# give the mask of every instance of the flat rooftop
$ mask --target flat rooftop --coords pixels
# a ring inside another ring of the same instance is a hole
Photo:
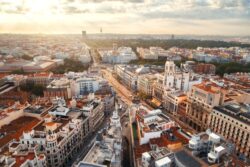
[[[150,153],[151,155],[154,159],[155,160],[159,160],[163,158],[169,154],[171,153],[171,151],[164,147],[163,148],[158,150],[159,151],[154,151]]]
[[[175,153],[175,159],[184,166],[195,167],[201,167],[202,165],[193,157],[185,151],[183,150],[180,151]]]
[[[88,117],[86,116],[85,116],[81,110],[70,110],[67,114],[68,117],[78,119],[76,118],[80,118],[80,117],[84,120]]]
[[[214,107],[214,110],[221,112],[223,114],[227,115],[244,123],[248,125],[250,125],[250,111],[242,111],[244,110],[240,107],[242,106],[227,105],[225,106],[218,106]]]
[[[174,147],[170,147],[174,150],[177,150],[184,145],[188,143],[189,139],[184,136],[184,135],[180,133],[178,128],[173,127],[168,131],[164,132],[161,136],[162,137],[150,139],[149,143],[141,145],[137,144],[135,146],[135,155],[136,159],[139,158],[141,158],[142,153],[146,152],[150,152],[151,150],[150,144],[151,145],[156,145],[159,147],[166,147],[166,148],[172,145]]]
[[[30,113],[37,114],[41,114],[46,111],[46,108],[42,106],[30,106],[26,108],[25,107],[24,111]]]
[[[204,83],[196,84],[193,86],[196,87],[204,91],[214,94],[218,94],[219,92],[216,90],[221,88],[216,84],[212,82],[202,82]]]
[[[99,164],[107,166],[109,166],[111,161],[112,156],[112,152],[109,144],[105,143],[106,144],[96,143],[92,146],[92,148],[91,149],[85,157],[84,160],[85,161],[92,164]]]
[[[67,124],[69,123],[70,119],[66,118],[57,118],[51,123],[56,123],[60,126],[57,126],[57,129],[56,127],[55,132],[60,132],[58,131]],[[46,127],[46,123],[43,121],[41,122],[36,126],[34,128],[35,131],[44,131]]]

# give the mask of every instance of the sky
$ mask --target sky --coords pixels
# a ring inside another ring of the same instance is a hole
[[[56,34],[75,34],[85,30],[89,33],[99,33],[101,26],[104,33],[137,34],[185,34],[208,35],[250,35],[250,0],[0,0],[0,33],[23,33],[31,34],[35,33]]]

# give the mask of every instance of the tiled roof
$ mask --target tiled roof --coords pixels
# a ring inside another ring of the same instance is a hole
[[[25,131],[29,131],[33,129],[33,127],[40,121],[37,118],[24,116],[12,121],[9,125],[5,125],[0,129],[0,133],[7,133],[4,137],[0,139],[0,148],[9,142],[14,139],[18,140],[23,133]]]
[[[20,156],[14,156],[14,157],[16,160],[16,162],[13,167],[19,167],[27,160],[33,160],[35,158],[35,154],[33,153],[28,153],[27,155],[23,156],[24,155]]]

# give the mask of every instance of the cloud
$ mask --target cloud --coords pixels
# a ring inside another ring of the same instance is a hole
[[[204,12],[205,9],[201,8],[199,9],[191,10],[181,11],[183,10],[173,12],[171,11],[158,11],[148,12],[142,13],[143,17],[145,18],[152,19],[163,18],[182,19],[196,19],[200,20],[221,19],[232,19],[236,18],[243,19],[250,19],[250,13],[246,12],[241,12],[236,10],[232,10],[224,9],[225,10],[219,9],[208,9]]]
[[[182,28],[186,26],[188,30],[192,29],[205,31],[205,28],[213,26],[221,30],[218,25],[224,28],[231,25],[230,32],[232,32],[234,28],[236,33],[237,32],[244,29],[241,26],[245,27],[250,26],[249,19],[250,21],[250,0],[50,0],[46,1],[36,0],[17,0],[13,1],[7,0],[1,0],[0,5],[0,22],[3,23],[17,22],[14,16],[18,15],[24,20],[43,21],[46,28],[46,24],[57,23],[69,21],[68,27],[75,26],[75,29],[79,28],[78,23],[84,24],[88,24],[90,27],[94,25],[104,25],[106,30],[110,26],[120,29],[124,27],[131,27],[127,28],[130,32],[138,30],[147,25],[147,32],[156,31],[165,32],[164,26],[171,24],[171,29],[179,26]],[[249,30],[245,32],[250,34]]]
[[[92,13],[131,13],[152,19],[153,18],[183,18],[202,19],[227,18],[225,17],[231,18],[240,17],[249,18],[250,4],[250,0],[64,0],[57,4],[58,8],[62,8],[63,13],[68,14],[75,14],[91,12]],[[25,1],[19,0],[18,3],[14,3],[11,1],[3,0],[0,4],[0,9],[2,13],[17,13],[21,14],[29,12],[29,5],[27,8]],[[52,1],[57,1],[55,0],[49,0]]]
[[[19,5],[15,5],[9,6],[0,4],[1,8],[0,6],[0,11],[1,13],[16,14],[24,14],[28,12],[29,10],[30,9],[23,7],[25,6]]]
[[[250,15],[248,11],[250,10],[250,1],[242,0],[193,0],[185,1],[179,0],[171,1],[169,0],[164,4],[155,9],[146,10],[142,11],[142,17],[150,19],[163,18],[190,19],[202,19],[200,20],[207,19],[230,19],[235,18],[246,19],[250,19]]]
[[[87,2],[93,2],[97,3],[108,2],[118,2],[133,3],[142,3],[145,1],[143,0],[81,0],[82,3]]]
[[[81,14],[91,12],[87,9],[80,9],[76,7],[72,6],[67,6],[63,8],[64,13],[67,14]]]

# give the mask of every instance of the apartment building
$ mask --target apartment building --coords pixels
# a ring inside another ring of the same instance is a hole
[[[194,68],[194,72],[200,74],[215,74],[216,70],[216,66],[212,64],[200,63],[198,63]]]
[[[181,64],[181,67],[188,71],[189,71],[200,74],[215,74],[216,70],[216,69],[215,65],[206,63],[197,63],[193,61],[187,61],[183,64]]]
[[[221,135],[226,138],[226,139],[231,140],[236,144],[236,150],[239,155],[244,157],[250,159],[250,109],[249,105],[240,104],[236,103],[230,103],[232,104],[228,104],[214,107],[211,117],[210,128],[215,132]]]
[[[82,109],[83,112],[85,116],[89,117],[90,126],[89,124],[89,126],[92,131],[93,131],[101,124],[104,119],[104,103],[100,100],[102,99],[96,99],[89,101],[88,104],[85,105]]]
[[[243,89],[248,90],[250,89],[250,73],[232,73],[230,74],[224,74],[224,78],[229,81],[233,82],[233,83],[238,85],[238,84],[243,86]]]
[[[82,142],[84,138],[88,133],[89,129],[86,134],[86,128],[89,127],[87,117],[82,117],[81,119],[61,118],[53,117],[48,115],[45,118],[44,122],[42,122],[31,131],[23,134],[23,137],[19,139],[21,143],[25,143],[30,146],[35,145],[33,144],[38,144],[40,148],[40,151],[44,151],[46,155],[47,161],[47,165],[52,167],[55,166],[61,166],[67,162],[80,148],[82,146]]]
[[[44,90],[44,97],[51,98],[61,97],[65,99],[70,99],[72,96],[72,87],[73,87],[71,82],[69,82],[71,81],[65,78],[60,78],[62,79],[54,80],[46,87],[46,90]]]
[[[115,65],[114,67],[114,71],[118,80],[133,91],[136,91],[138,88],[138,78],[139,76],[151,73],[152,75],[158,73],[158,72],[162,72],[165,69],[160,66],[153,66],[155,65],[150,66],[146,66],[130,65]]]
[[[14,121],[12,121],[12,125],[7,127],[11,132],[13,136],[8,135],[1,141],[0,158],[0,165],[5,164],[5,166],[12,167],[18,166],[23,167],[42,167],[40,166],[47,167],[62,166],[66,164],[69,160],[72,157],[78,152],[83,145],[83,141],[86,135],[88,135],[90,131],[88,118],[79,112],[75,112],[74,117],[66,116],[68,117],[58,117],[50,115],[43,116],[41,120],[31,117],[21,117]],[[16,127],[17,130],[14,134],[12,129]],[[24,124],[25,125],[20,128],[20,124]],[[10,141],[6,144],[1,142],[5,142]]]
[[[224,102],[226,91],[221,87],[214,83],[207,81],[200,84],[193,85],[191,90],[188,94],[187,101],[187,108],[186,115],[183,117],[186,117],[186,122],[192,127],[198,131],[202,131],[207,129],[209,126],[211,118],[211,114],[213,110],[213,107],[216,106],[223,104]]]
[[[26,82],[29,83],[31,83],[37,85],[47,86],[51,81],[51,76],[54,74],[50,73],[44,72],[42,73],[38,73],[30,74],[28,77]]]
[[[22,59],[18,59],[16,60],[8,60],[3,63],[2,64],[0,68],[0,72],[12,72],[14,70],[23,70],[23,71],[28,73],[35,72],[45,72],[50,70],[56,66],[57,65],[55,61],[51,60],[47,61],[39,61],[39,62],[23,60]]]
[[[156,80],[157,79],[155,75],[151,74],[143,74],[145,75],[141,75],[138,77],[138,81],[137,85],[138,83],[137,89],[138,91],[146,95],[151,96],[153,95],[153,87],[154,83]]]
[[[182,109],[181,108],[180,106],[184,103],[185,100],[186,102],[187,97],[185,93],[183,91],[179,90],[171,89],[173,90],[167,90],[164,95],[164,98],[165,100],[163,104],[164,107],[167,111],[172,113],[176,115],[180,112],[178,111]]]
[[[122,129],[120,121],[120,118],[116,109],[113,113],[112,117],[110,119],[110,123],[107,129],[106,130],[99,133],[95,142],[87,154],[84,158],[77,166],[78,167],[121,167],[122,165],[122,158],[123,160],[122,153]]]
[[[177,127],[172,127],[169,129],[164,131],[159,138],[151,138],[148,143],[140,145],[136,142],[134,151],[135,159],[135,166],[138,167],[144,167],[159,166],[163,167],[167,166],[171,166],[171,167],[175,166],[174,152],[178,151],[187,145],[190,138],[190,136],[186,134],[183,130]]]
[[[137,89],[137,84],[138,76],[136,72],[136,69],[140,68],[138,67],[140,66],[124,65],[116,65],[114,68],[116,74],[118,79],[119,80],[125,85],[129,88],[133,90],[134,91],[138,90]]]
[[[164,90],[164,84],[163,86],[164,80],[164,75],[160,74],[156,74],[157,79],[156,80],[154,83],[153,88],[153,97],[157,99],[158,100],[162,101],[163,100]]]
[[[175,122],[170,119],[170,118],[163,114],[161,110],[158,110],[160,109],[150,111],[146,110],[143,108],[139,108],[136,112],[137,131],[139,132],[138,135],[140,145],[148,143],[151,140],[149,139],[157,138],[161,137],[162,132],[167,130],[175,126]]]
[[[0,165],[4,167],[43,167],[47,167],[45,154],[41,153],[37,151],[37,147],[34,148],[29,150],[25,149],[27,146],[28,145],[24,144],[14,141],[12,141],[9,145],[7,149],[8,155],[1,155],[0,158]]]
[[[139,56],[143,59],[152,60],[157,60],[158,58],[158,54],[154,52],[152,52],[152,50],[145,48],[138,47],[136,48],[137,52],[138,54],[139,52]]]
[[[101,81],[97,78],[83,77],[79,77],[81,78],[76,79],[75,91],[76,95],[85,95],[87,94],[96,92],[99,88],[99,81]]]
[[[117,44],[113,44],[113,49],[98,49],[98,51],[102,59],[102,62],[106,63],[117,64],[124,63],[128,63],[132,60],[136,60],[138,58],[132,49],[133,48],[127,47],[117,47]]]
[[[105,116],[111,115],[109,114],[114,110],[115,102],[115,97],[112,95],[107,95],[102,99],[104,106],[104,110]]]

